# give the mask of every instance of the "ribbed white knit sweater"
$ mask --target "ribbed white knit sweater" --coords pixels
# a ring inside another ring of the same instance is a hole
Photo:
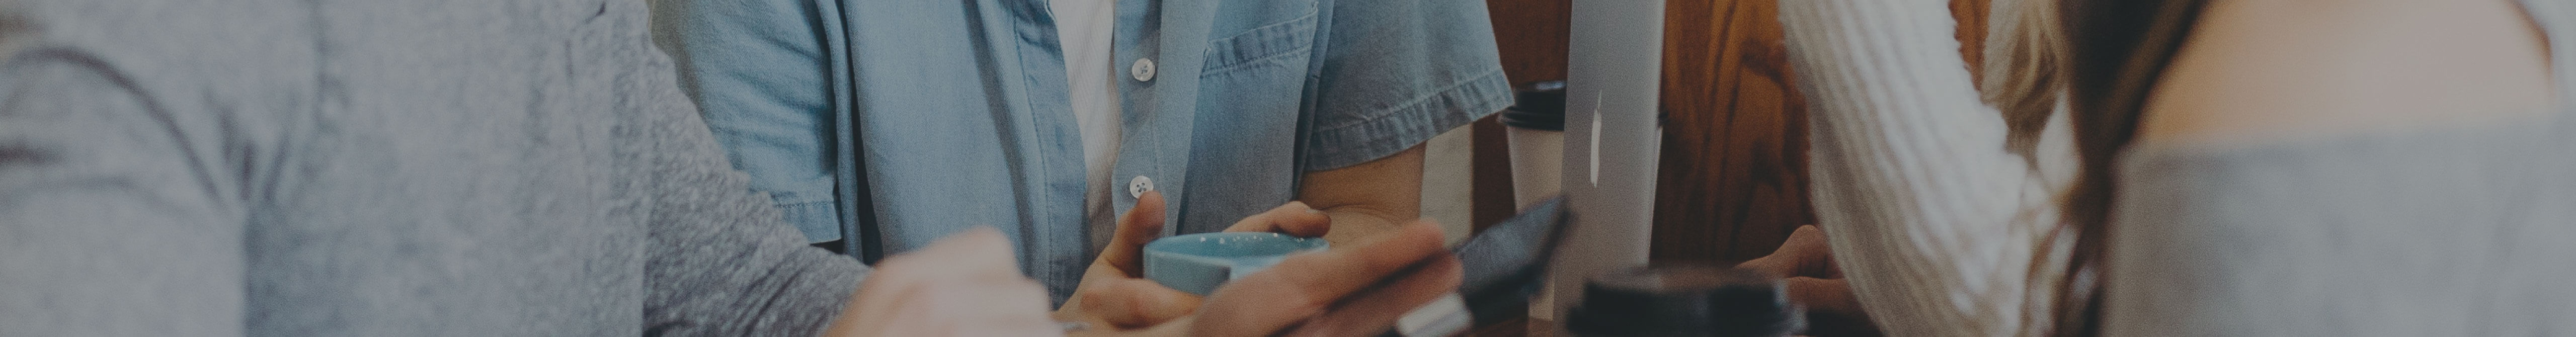
[[[1982,102],[1961,54],[1946,0],[1797,0],[1779,2],[1788,49],[1811,110],[1811,172],[1816,210],[1837,260],[1864,309],[1888,334],[1898,336],[1979,336],[2044,335],[2057,286],[2062,277],[2071,233],[2060,233],[2054,197],[2071,178],[2074,160],[2063,114],[2052,119],[2035,153],[2015,153],[2006,147],[2006,125],[1998,111]],[[1990,42],[2021,28],[2006,16],[1995,16]],[[2019,0],[1996,0],[1992,13],[2009,13]]]

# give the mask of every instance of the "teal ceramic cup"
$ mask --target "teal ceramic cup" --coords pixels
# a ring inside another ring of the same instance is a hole
[[[1208,295],[1224,283],[1275,265],[1288,256],[1300,252],[1322,250],[1329,246],[1322,238],[1301,238],[1278,233],[1258,232],[1224,232],[1181,235],[1158,239],[1145,245],[1143,255],[1145,277],[1167,287],[1203,296]]]

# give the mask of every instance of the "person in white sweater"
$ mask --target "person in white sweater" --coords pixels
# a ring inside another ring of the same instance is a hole
[[[2576,199],[2576,147],[2576,107],[2567,104],[2576,56],[2549,44],[2576,45],[2576,1],[2245,0],[2070,1],[2081,38],[2056,38],[2055,0],[1996,0],[1983,79],[1970,75],[1958,54],[1944,0],[1803,0],[1780,2],[1791,54],[1813,109],[1813,179],[1822,230],[1804,229],[1776,254],[1745,264],[1793,276],[1792,295],[1812,304],[1858,306],[1891,335],[1912,336],[2087,335],[2136,336],[2273,335],[2561,335],[2575,333],[2576,294],[2562,285],[2576,270],[2564,257],[2575,256],[2576,208],[2558,207]]]
[[[2056,9],[2051,0],[1997,0],[1992,2],[1981,76],[1973,76],[1962,55],[1947,1],[1805,0],[1780,2],[1780,17],[1801,88],[1811,106],[1811,187],[1822,230],[1802,227],[1778,253],[1743,265],[1790,276],[1792,296],[1825,312],[1862,310],[1885,331],[1902,335],[1957,336],[2045,335],[2048,331],[2055,295],[2064,276],[2071,233],[2061,230],[2057,201],[2074,176],[2075,160],[2055,74]]]

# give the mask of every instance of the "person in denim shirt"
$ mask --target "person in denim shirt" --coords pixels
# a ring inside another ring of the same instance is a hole
[[[808,239],[872,262],[976,225],[993,225],[1016,243],[1025,273],[1045,283],[1059,303],[1072,293],[1107,232],[1108,214],[1127,211],[1151,190],[1171,198],[1163,234],[1212,232],[1267,209],[1312,206],[1330,215],[1336,242],[1417,218],[1422,141],[1503,108],[1510,102],[1483,0],[1112,0],[1108,61],[1081,67],[1110,67],[1119,134],[1106,207],[1086,207],[1085,136],[1077,127],[1066,59],[1055,9],[1045,0],[876,1],[722,0],[656,0],[656,40],[679,61],[681,79],[738,168],[753,176],[751,189],[770,194]]]

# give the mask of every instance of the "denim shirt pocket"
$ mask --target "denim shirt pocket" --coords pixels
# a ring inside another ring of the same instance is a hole
[[[1271,20],[1249,21],[1241,30],[1212,32],[1200,73],[1190,155],[1190,177],[1200,191],[1228,191],[1220,194],[1191,194],[1184,197],[1181,218],[1198,220],[1184,221],[1183,233],[1222,227],[1201,228],[1193,225],[1221,226],[1229,221],[1207,221],[1203,219],[1237,219],[1292,199],[1299,166],[1299,144],[1306,119],[1308,88],[1312,80],[1319,19],[1314,10],[1259,12]],[[1270,3],[1284,8],[1299,5]]]
[[[1310,58],[1310,52],[1315,42],[1318,16],[1314,10],[1306,10],[1300,15],[1256,27],[1210,41],[1205,54],[1205,63],[1201,72],[1203,78],[1218,78],[1237,72],[1270,70],[1277,71],[1286,68],[1302,76]]]
[[[1313,63],[1318,16],[1311,9],[1301,14],[1209,41],[1200,75],[1198,108],[1202,123],[1217,122],[1216,128],[1237,131],[1246,126],[1294,125],[1302,108],[1307,84]]]

